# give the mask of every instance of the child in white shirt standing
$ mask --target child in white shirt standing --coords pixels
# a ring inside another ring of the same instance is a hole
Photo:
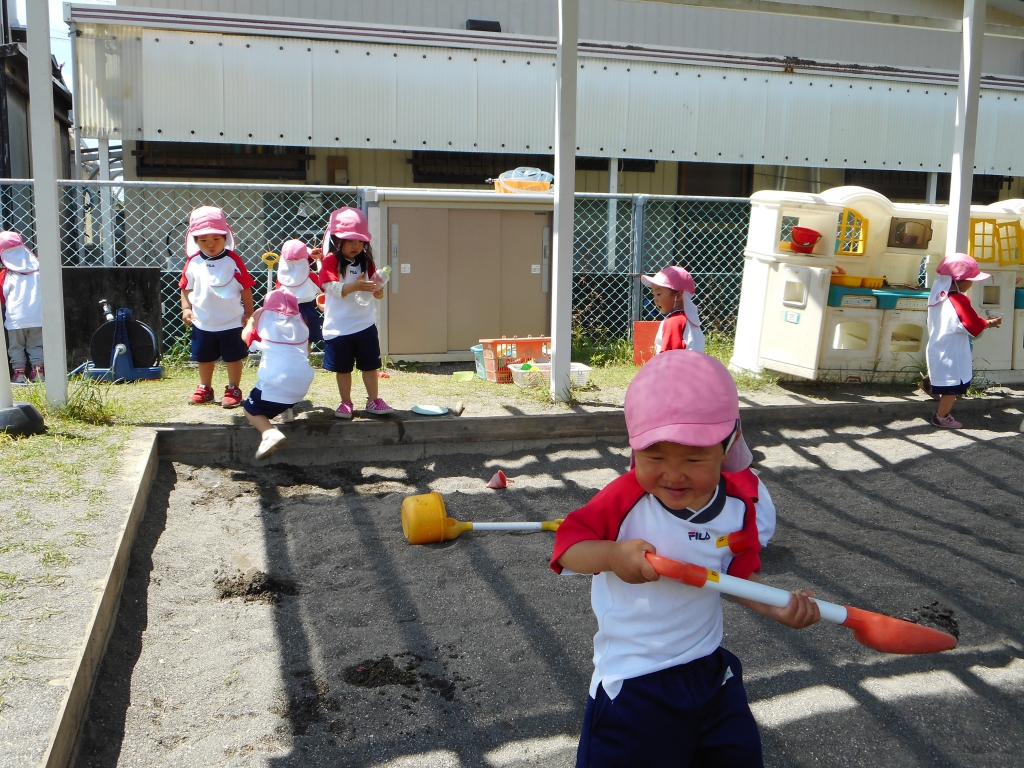
[[[41,297],[39,283],[39,263],[37,257],[25,246],[21,234],[11,231],[0,231],[0,302],[3,306],[4,322],[9,337],[8,356],[13,369],[11,384],[24,384],[44,381]]]
[[[243,396],[239,386],[244,361],[248,355],[248,347],[242,339],[242,327],[253,313],[252,287],[255,283],[238,254],[234,252],[234,238],[223,210],[210,206],[203,206],[192,212],[185,239],[186,261],[180,282],[183,321],[192,328],[191,358],[198,362],[200,383],[189,399],[192,404],[202,404],[214,402],[212,381],[217,359],[223,359],[227,369],[229,381],[221,402],[223,408],[234,408],[241,404]]]
[[[353,294],[357,292],[368,292],[378,299],[383,298],[383,287],[373,279],[377,271],[370,246],[371,237],[365,215],[357,209],[346,207],[333,211],[322,244],[323,260],[319,275],[325,298],[323,335],[325,343],[324,370],[335,372],[341,401],[335,412],[335,417],[351,420],[354,410],[351,395],[353,367],[359,367],[367,394],[366,413],[373,415],[389,414],[393,411],[378,394],[378,371],[382,365],[373,302],[362,305]]]
[[[686,349],[699,352],[705,352],[706,344],[701,327],[698,310],[693,300],[695,293],[694,279],[686,269],[676,266],[669,266],[652,276],[643,275],[640,281],[652,289],[655,305],[665,316],[659,327],[655,340],[655,354],[675,349]]]
[[[271,425],[270,419],[290,411],[293,406],[304,398],[314,378],[314,371],[308,361],[309,331],[301,315],[296,297],[283,290],[274,290],[268,295],[261,308],[249,318],[243,330],[244,341],[253,349],[262,353],[255,386],[243,404],[246,418],[263,435],[255,459],[266,459],[286,441],[285,435]]]

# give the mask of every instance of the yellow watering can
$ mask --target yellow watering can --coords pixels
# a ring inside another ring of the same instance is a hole
[[[563,519],[541,522],[484,523],[463,522],[447,517],[443,498],[438,492],[432,492],[427,494],[409,496],[402,503],[401,516],[404,535],[411,544],[437,543],[457,538],[461,533],[472,530],[503,531],[556,531]]]

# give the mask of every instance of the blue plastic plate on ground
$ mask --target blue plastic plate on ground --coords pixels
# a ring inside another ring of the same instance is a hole
[[[449,412],[446,407],[433,405],[416,405],[411,408],[412,412],[423,415],[436,416],[443,415]]]

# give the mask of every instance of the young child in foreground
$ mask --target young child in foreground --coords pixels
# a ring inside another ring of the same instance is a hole
[[[242,405],[247,419],[261,434],[261,442],[255,456],[257,460],[266,459],[285,442],[286,436],[271,424],[270,419],[283,414],[291,415],[291,408],[304,398],[314,378],[314,371],[308,361],[309,332],[302,316],[295,296],[283,290],[275,290],[268,294],[261,308],[252,315],[243,330],[244,341],[253,349],[262,353],[255,386]]]
[[[624,408],[630,442],[637,466],[599,492],[588,504],[568,516],[557,531],[551,566],[558,573],[592,574],[592,606],[599,625],[594,640],[594,669],[577,756],[577,768],[699,766],[749,768],[763,765],[759,730],[747,703],[739,659],[722,647],[723,619],[720,593],[660,579],[644,554],[650,552],[750,579],[760,568],[759,551],[775,532],[775,510],[766,488],[749,468],[751,456],[738,429],[738,394],[732,378],[721,362],[698,352],[672,351],[657,355],[642,368],[628,388]],[[794,592],[786,609],[735,598],[741,604],[790,628],[806,628],[821,617],[808,591]],[[747,548],[735,555],[717,539],[742,530]]]
[[[220,404],[226,409],[240,406],[243,397],[239,386],[244,362],[248,354],[247,344],[242,340],[242,327],[253,313],[252,287],[255,283],[241,259],[234,251],[234,238],[223,210],[210,206],[203,206],[192,212],[185,238],[186,261],[180,281],[183,322],[192,327],[191,357],[198,365],[200,383],[189,399],[192,404],[214,403],[212,381],[217,359],[224,359],[229,381]]]
[[[0,231],[0,302],[3,306],[4,323],[9,339],[8,351],[9,361],[13,369],[11,384],[24,384],[44,381],[41,296],[39,284],[39,263],[37,257],[25,246],[21,234],[11,231]]]
[[[655,354],[676,349],[686,349],[699,352],[705,352],[705,338],[702,332],[698,310],[693,300],[695,293],[695,285],[692,277],[686,269],[676,266],[669,266],[652,276],[642,275],[641,282],[652,289],[655,305],[665,316],[659,327],[655,339]]]
[[[981,271],[975,259],[966,254],[956,253],[943,259],[937,267],[937,273],[928,302],[927,328],[929,337],[926,354],[928,377],[924,390],[940,401],[931,418],[932,425],[959,430],[963,425],[953,417],[951,411],[957,397],[966,393],[973,378],[973,366],[971,341],[988,328],[1000,327],[1002,317],[984,319],[977,314],[965,292],[973,282],[988,279],[990,275]]]

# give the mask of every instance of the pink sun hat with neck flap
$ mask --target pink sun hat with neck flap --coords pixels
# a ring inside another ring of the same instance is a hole
[[[936,269],[936,274],[947,276],[956,281],[964,280],[971,281],[984,280],[992,276],[988,273],[982,272],[976,260],[968,254],[962,253],[955,253],[942,259]]]
[[[301,318],[297,300],[294,295],[280,289],[269,292],[263,303],[262,311],[259,317],[256,329],[259,336],[263,341],[292,346],[301,346],[308,342],[309,332],[305,321]]]
[[[223,235],[226,239],[225,246],[226,250],[234,250],[235,246],[233,234],[223,210],[213,206],[201,206],[193,211],[190,217],[188,229],[185,236],[185,248],[187,256],[193,257],[201,252],[194,238],[205,235]]]
[[[624,408],[630,446],[635,450],[643,450],[658,442],[669,442],[698,447],[708,447],[731,440],[721,471],[735,472],[749,467],[753,458],[740,432],[739,403],[737,388],[731,374],[721,362],[705,354],[688,350],[672,350],[655,356],[642,367],[627,389]]]
[[[684,268],[677,266],[668,266],[653,276],[641,275],[641,282],[650,287],[659,286],[675,291],[681,291],[695,294],[695,283],[690,273]]]
[[[330,249],[330,240],[332,236],[345,240],[356,240],[368,243],[372,240],[366,217],[361,210],[349,207],[345,207],[332,212],[323,240],[322,248],[325,255]]]
[[[282,247],[281,255],[282,261],[293,261],[308,260],[310,257],[310,249],[305,243],[297,239],[292,239],[285,242]]]
[[[12,231],[0,231],[0,269],[8,269],[15,273],[22,274],[30,274],[39,271],[38,259],[24,244],[23,238],[19,233]]]
[[[297,299],[290,292],[279,289],[270,292],[262,305],[264,310],[277,313],[288,316],[300,314]]]

